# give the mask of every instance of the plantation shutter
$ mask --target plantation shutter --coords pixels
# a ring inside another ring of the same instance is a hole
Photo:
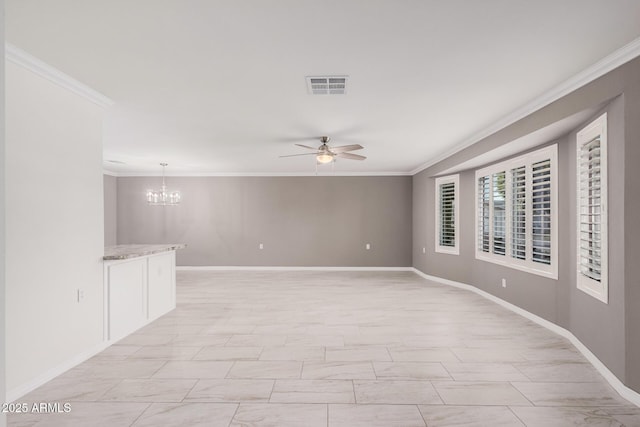
[[[493,254],[505,255],[506,251],[506,175],[504,171],[493,174],[493,242]]]
[[[551,161],[549,159],[532,164],[532,261],[545,264],[551,264]]]
[[[526,167],[522,166],[511,170],[511,222],[511,257],[517,259],[526,260],[526,219],[527,215],[526,190]]]
[[[557,146],[551,145],[476,171],[477,190],[476,209],[476,258],[552,278],[557,279],[557,230],[554,224],[557,216],[556,168]]]
[[[440,197],[440,221],[439,242],[440,246],[451,247],[455,246],[455,194],[455,182],[449,182],[440,185],[439,189]]]
[[[598,282],[602,280],[602,185],[601,152],[601,138],[598,136],[581,146],[579,164],[580,167],[579,176],[579,239],[580,273]]]
[[[490,244],[489,240],[490,232],[490,180],[489,176],[483,176],[478,179],[478,210],[478,250],[484,252],[489,252]]]

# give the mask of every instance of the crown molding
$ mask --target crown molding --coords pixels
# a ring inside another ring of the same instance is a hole
[[[281,173],[257,172],[237,173],[195,172],[176,172],[172,173],[165,173],[164,177],[350,177],[387,176],[411,176],[412,174],[408,172],[353,172],[333,173],[329,172],[325,173],[289,173],[285,172]],[[162,172],[116,172],[103,169],[104,174],[117,177],[162,177]]]
[[[540,109],[602,76],[620,66],[640,56],[640,38],[637,38],[584,70],[520,107],[491,125],[459,143],[449,150],[439,155],[410,171],[409,175],[414,175],[438,163],[470,146],[520,120]]]
[[[19,48],[9,43],[5,43],[5,56],[6,60],[23,67],[48,80],[72,92],[85,98],[103,108],[108,108],[114,105],[114,101],[97,91],[66,74]]]

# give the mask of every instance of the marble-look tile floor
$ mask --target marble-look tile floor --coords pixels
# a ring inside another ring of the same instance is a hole
[[[9,415],[9,426],[271,426],[275,427],[476,426],[640,426],[640,408],[621,398],[567,340],[473,293],[424,280],[411,272],[224,272],[183,271],[178,273],[178,307],[168,314],[22,398],[20,402],[70,402],[70,413]]]

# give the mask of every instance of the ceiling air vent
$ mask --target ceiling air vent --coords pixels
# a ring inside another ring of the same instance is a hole
[[[306,76],[308,93],[314,95],[342,95],[346,94],[346,84],[349,76]]]

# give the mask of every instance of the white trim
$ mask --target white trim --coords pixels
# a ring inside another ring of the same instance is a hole
[[[118,177],[119,175],[117,173],[103,169],[103,175],[113,176],[114,177]]]
[[[109,342],[101,342],[89,349],[80,353],[27,382],[7,391],[6,396],[6,402],[13,402],[30,392],[41,386],[72,368],[84,362],[90,358],[104,350],[112,344]]]
[[[580,290],[608,305],[608,210],[607,143],[607,113],[605,112],[578,132],[576,138],[576,286]],[[600,282],[583,275],[581,269],[581,194],[581,174],[582,146],[599,136],[600,138],[600,209],[601,221],[600,225],[601,231],[601,278]]]
[[[475,246],[474,251],[476,259],[558,280],[558,186],[557,159],[557,144],[553,144],[515,158],[493,164],[475,171],[475,228]],[[526,211],[527,219],[527,242],[526,246],[527,254],[525,260],[517,259],[511,256],[512,233],[511,214],[512,197],[510,171],[514,168],[525,166],[528,178],[526,182],[527,200],[531,200],[532,175],[531,166],[536,162],[550,159],[551,207],[551,264],[536,263],[531,258],[531,202]],[[493,196],[490,197],[489,252],[479,251],[480,237],[478,184],[478,178],[486,176],[490,176],[490,195],[493,195],[493,174],[505,172],[506,191],[505,198],[505,255],[500,255],[493,253]]]
[[[435,233],[435,252],[454,255],[459,255],[459,219],[460,215],[459,204],[459,174],[440,177],[435,179]],[[440,221],[442,216],[440,210],[441,208],[440,203],[441,199],[440,194],[440,185],[450,183],[454,183],[454,236],[454,246],[452,247],[440,245],[440,237],[441,225]]]
[[[176,266],[176,271],[413,271],[413,267],[336,267],[314,266]]]
[[[169,172],[164,175],[168,177],[307,177],[331,177],[336,176],[340,177],[357,176],[412,176],[407,172],[334,172],[319,173],[287,172],[202,172]],[[163,175],[157,172],[117,172],[103,169],[103,172],[112,176],[121,177],[158,177]]]
[[[631,42],[565,81],[520,107],[496,122],[459,143],[451,149],[410,171],[412,176],[436,164],[510,125],[589,83],[632,60],[640,55],[640,37]]]
[[[35,57],[23,50],[9,43],[5,43],[5,56],[6,60],[23,67],[52,82],[85,98],[103,108],[108,108],[114,105],[114,101],[88,86]]]
[[[640,394],[624,385],[575,335],[569,331],[556,324],[549,321],[474,286],[434,276],[428,275],[413,267],[412,271],[425,279],[446,285],[470,291],[496,303],[525,318],[532,321],[545,328],[555,333],[568,339],[620,395],[635,405],[640,406]]]

